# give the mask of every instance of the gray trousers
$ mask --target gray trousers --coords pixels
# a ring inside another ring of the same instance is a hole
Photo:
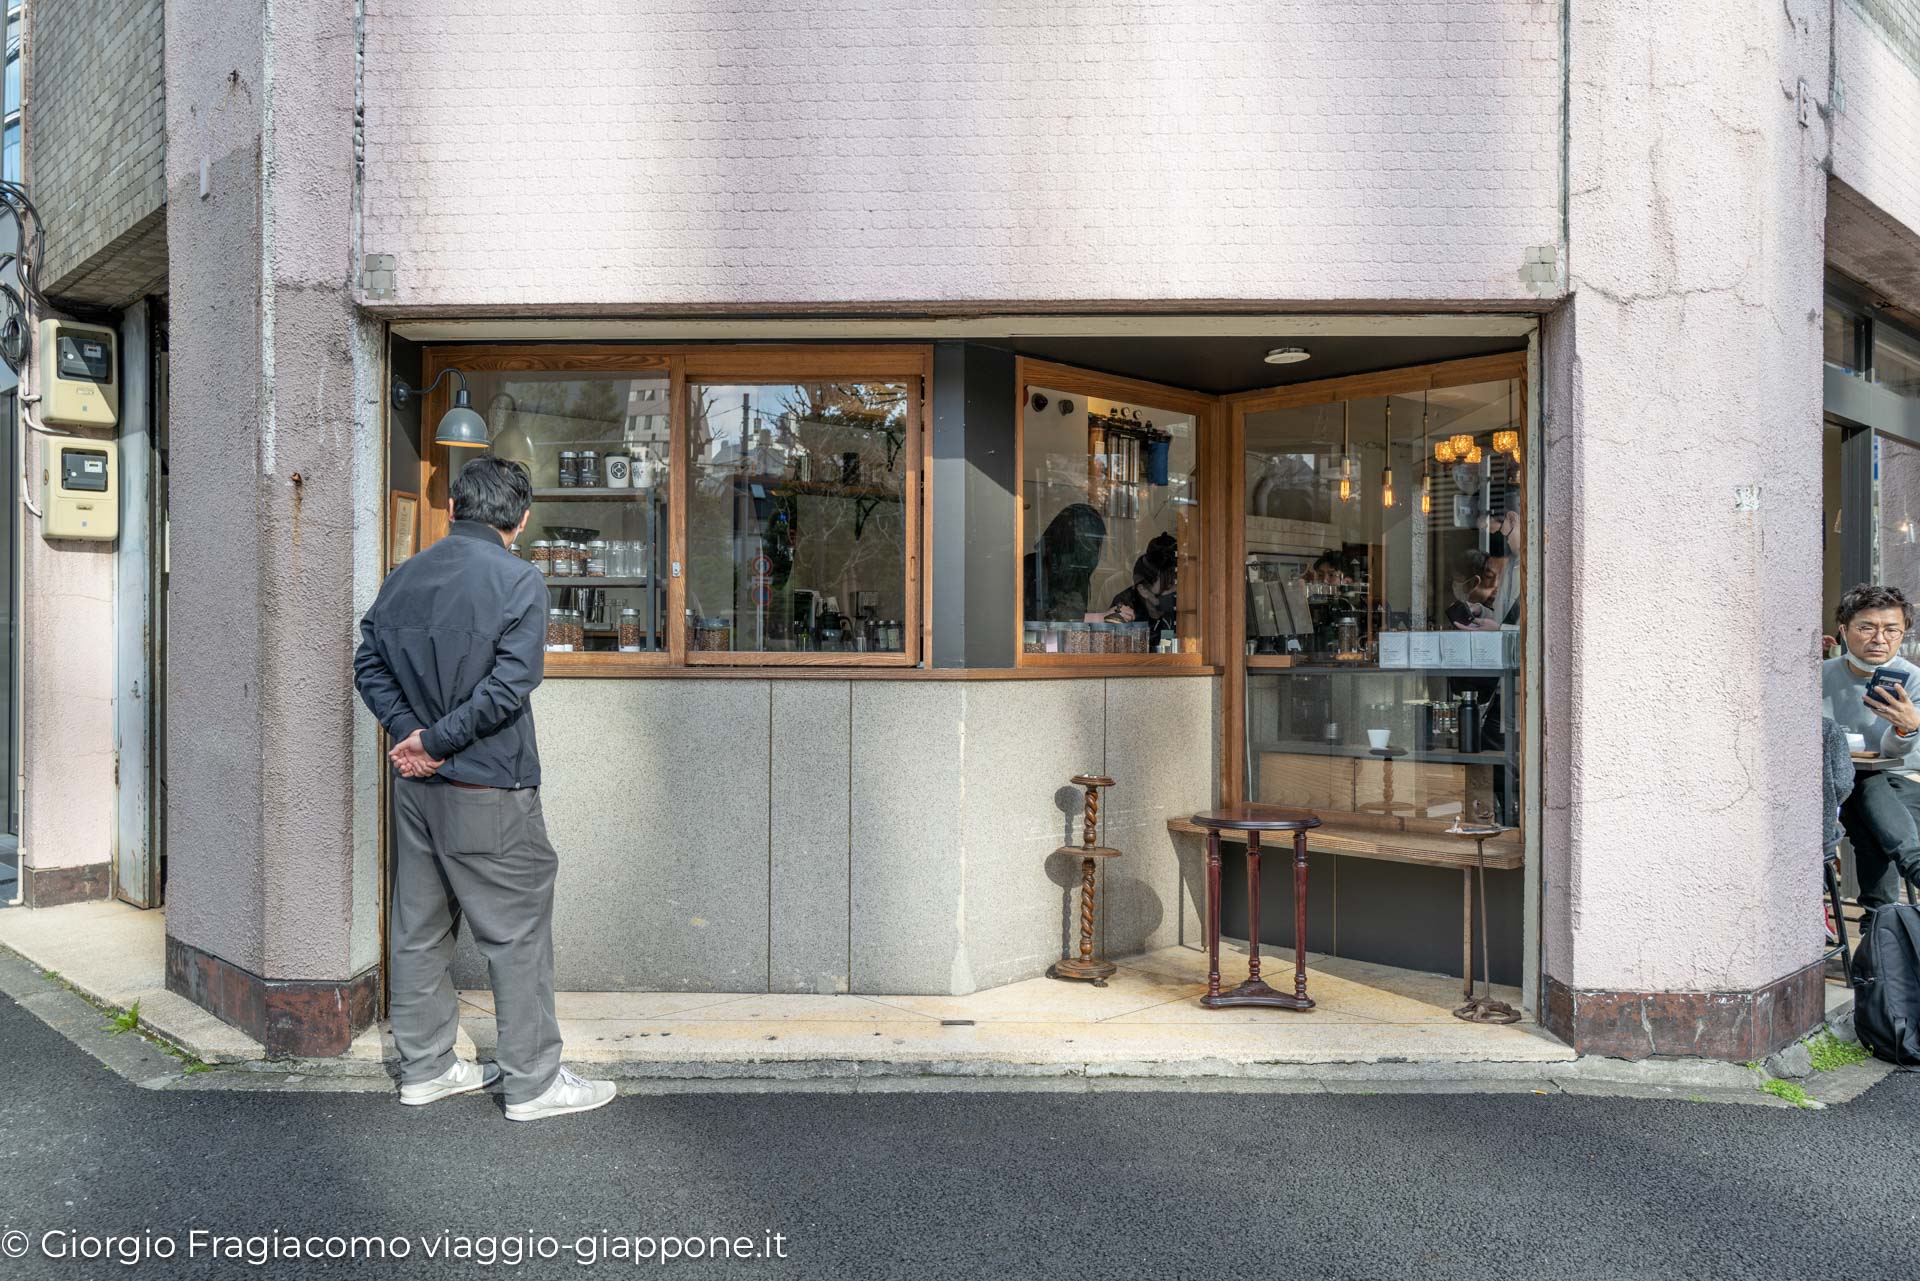
[[[538,789],[469,789],[444,782],[396,779],[396,853],[390,913],[390,1019],[404,1083],[429,1081],[452,1066],[459,1007],[449,971],[462,918],[489,966],[498,1035],[496,1054],[508,1103],[529,1102],[547,1089],[559,1071],[562,1042],[555,1012],[552,910],[557,858],[546,831]]]

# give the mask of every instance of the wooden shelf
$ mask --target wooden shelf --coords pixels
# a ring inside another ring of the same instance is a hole
[[[644,588],[650,585],[650,579],[646,577],[570,576],[546,576],[545,581],[550,588],[579,587],[605,589],[625,589]]]
[[[654,487],[632,488],[581,487],[537,488],[533,490],[533,502],[612,502],[646,500],[652,496]]]
[[[1349,744],[1330,744],[1305,740],[1256,740],[1251,745],[1255,752],[1347,757],[1382,760],[1369,747]],[[1474,764],[1503,765],[1515,763],[1507,752],[1487,751],[1472,753],[1438,749],[1406,749],[1406,755],[1392,758],[1397,761],[1469,765]]]
[[[1449,868],[1474,868],[1478,860],[1474,840],[1448,834],[1371,826],[1366,820],[1345,820],[1338,814],[1320,813],[1324,825],[1307,833],[1307,844],[1311,851],[1363,858]],[[1519,831],[1510,829],[1485,841],[1485,867],[1497,870],[1512,870],[1524,866],[1524,850]],[[1168,819],[1167,828],[1172,832],[1204,836],[1206,831],[1186,819]],[[1271,839],[1263,843],[1263,853],[1284,854],[1283,842]],[[1245,833],[1221,832],[1222,841],[1246,844]]]
[[[1380,667],[1376,664],[1350,663],[1334,664],[1322,663],[1316,664],[1294,663],[1283,666],[1256,665],[1252,659],[1282,657],[1270,655],[1249,656],[1248,667],[1264,674],[1287,673],[1317,675],[1432,675],[1462,677],[1506,678],[1516,674],[1517,669],[1510,667],[1487,667],[1483,668],[1435,666]]]

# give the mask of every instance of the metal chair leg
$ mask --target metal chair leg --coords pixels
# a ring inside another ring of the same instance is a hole
[[[1841,911],[1841,894],[1837,869],[1838,859],[1828,858],[1823,860],[1823,875],[1838,942],[1838,948],[1846,973],[1851,976],[1851,952],[1846,924]]]

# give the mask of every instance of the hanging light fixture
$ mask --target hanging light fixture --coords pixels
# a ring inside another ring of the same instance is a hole
[[[1494,451],[1510,455],[1516,464],[1520,461],[1520,442],[1519,433],[1515,425],[1508,428],[1494,432],[1492,440]],[[1513,408],[1513,382],[1509,379],[1508,414],[1509,425],[1515,423]]]
[[[471,406],[466,378],[462,370],[448,366],[425,389],[414,389],[398,378],[394,378],[390,391],[390,402],[396,410],[405,410],[412,399],[429,395],[450,374],[458,380],[453,405],[439,421],[434,437],[434,444],[451,447],[487,449],[490,443],[490,433],[485,421]]]
[[[1421,455],[1421,485],[1420,508],[1422,515],[1430,515],[1432,510],[1431,477],[1423,449]],[[1430,407],[1427,393],[1423,391],[1423,411],[1421,429],[1421,438],[1423,446],[1427,436],[1429,427]]]
[[[1477,466],[1482,463],[1484,456],[1482,448],[1476,444],[1466,453],[1465,460],[1469,465]]]
[[[1343,503],[1352,501],[1356,494],[1350,431],[1351,401],[1343,402],[1343,430],[1342,451],[1340,459],[1340,476],[1338,484],[1338,498]]]
[[[1450,439],[1450,444],[1456,459],[1464,459],[1475,447],[1474,439],[1470,434],[1454,434]]]
[[[1385,464],[1383,469],[1381,502],[1384,509],[1394,507],[1393,475],[1391,464],[1391,401],[1390,397],[1385,400],[1385,444],[1384,448]]]
[[[1456,462],[1457,456],[1450,439],[1442,438],[1434,443],[1434,460],[1444,465]]]

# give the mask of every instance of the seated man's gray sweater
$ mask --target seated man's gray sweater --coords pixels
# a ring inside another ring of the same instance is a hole
[[[1874,713],[1867,705],[1864,698],[1868,678],[1857,673],[1845,655],[1824,661],[1822,673],[1823,714],[1831,717],[1843,730],[1863,734],[1869,750],[1888,758],[1902,758],[1920,744],[1920,734],[1904,739],[1897,734],[1891,724]],[[1886,667],[1901,677],[1910,699],[1920,704],[1920,668],[1897,656]]]

